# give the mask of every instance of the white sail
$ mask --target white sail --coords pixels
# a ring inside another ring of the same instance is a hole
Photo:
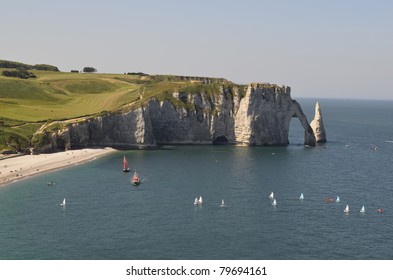
[[[274,199],[274,193],[272,191],[271,194],[269,196],[270,199]]]
[[[346,205],[345,209],[344,210],[345,213],[349,213],[349,205]]]
[[[59,205],[64,206],[66,205],[66,199],[64,198],[62,203]]]
[[[272,203],[273,206],[276,206],[277,204],[276,199],[274,199]]]
[[[221,207],[225,207],[226,206],[223,198],[220,206]]]
[[[365,206],[363,205],[360,211],[360,213],[365,213]]]
[[[304,197],[303,193],[301,193],[299,199],[302,200],[304,199]]]
[[[194,205],[197,205],[199,202],[198,197],[196,197],[194,201]]]
[[[202,196],[200,196],[198,202],[200,204],[202,204],[203,203]]]
[[[340,203],[340,199],[338,195],[336,198],[336,203]]]

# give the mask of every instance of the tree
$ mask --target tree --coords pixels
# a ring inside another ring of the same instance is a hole
[[[92,67],[84,67],[83,70],[83,72],[88,73],[98,72],[96,71],[98,70]]]

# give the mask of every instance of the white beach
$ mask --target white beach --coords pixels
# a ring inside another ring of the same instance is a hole
[[[57,169],[74,165],[93,160],[99,157],[115,151],[113,148],[88,148],[87,149],[75,150],[71,150],[63,152],[59,152],[50,154],[27,155],[12,157],[0,160],[0,185],[6,184],[45,172],[57,170]]]

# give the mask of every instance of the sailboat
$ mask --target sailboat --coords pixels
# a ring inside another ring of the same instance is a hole
[[[345,210],[344,208],[344,213],[349,213],[349,205],[346,205]]]
[[[299,198],[300,200],[304,200],[304,196],[303,193],[301,193]]]
[[[365,213],[365,206],[363,205],[360,211],[360,213]]]
[[[198,197],[196,197],[194,201],[194,205],[198,205],[199,203]]]
[[[133,177],[131,181],[132,183],[132,185],[136,186],[140,184],[140,179],[136,171],[135,170]]]
[[[224,200],[225,199],[222,199],[220,207],[226,207]]]
[[[274,193],[272,191],[271,194],[269,196],[270,199],[274,199]]]
[[[336,202],[335,200],[336,203],[340,203],[340,199],[338,195],[336,198]]]
[[[64,198],[62,203],[59,205],[64,206],[66,205],[66,199]]]
[[[130,172],[130,168],[128,168],[128,165],[125,155],[123,155],[123,172]]]
[[[273,206],[276,206],[277,204],[276,199],[274,199],[272,203]]]
[[[202,196],[200,196],[198,202],[198,204],[202,204],[203,203]]]

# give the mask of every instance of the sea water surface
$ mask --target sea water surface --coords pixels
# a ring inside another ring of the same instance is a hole
[[[393,101],[339,100],[321,99],[320,103],[327,133],[328,143],[309,148],[302,146],[304,133],[297,118],[291,122],[290,145],[286,147],[179,146],[169,146],[153,151],[120,151],[86,164],[79,165],[10,184],[0,188],[0,259],[304,259],[393,259],[393,253],[393,106]],[[122,155],[125,154],[132,170],[136,169],[142,179],[142,184],[135,188],[129,183],[132,173],[122,174]],[[310,122],[314,115],[315,99],[299,99],[300,103]],[[326,197],[341,197],[341,203],[326,203]],[[273,190],[278,206],[273,207],[268,196]],[[204,203],[200,206],[193,205],[195,197],[203,196]],[[347,204],[351,207],[349,215],[342,212]],[[66,207],[59,206],[64,197],[68,200]],[[219,207],[223,197],[228,207]],[[367,213],[358,213],[363,204]],[[54,181],[56,186],[47,186],[47,181]],[[383,214],[377,213],[378,207],[385,210]],[[304,194],[305,200],[299,200],[300,193]]]

